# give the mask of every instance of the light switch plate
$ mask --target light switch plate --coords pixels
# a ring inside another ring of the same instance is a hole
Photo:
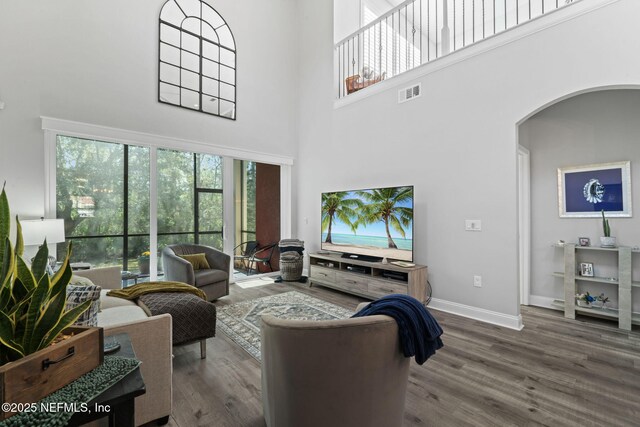
[[[465,220],[465,230],[468,231],[481,231],[481,220]]]

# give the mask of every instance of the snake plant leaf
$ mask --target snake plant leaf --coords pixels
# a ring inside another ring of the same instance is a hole
[[[16,264],[16,277],[20,280],[27,290],[35,289],[36,285],[36,280],[28,266],[24,260],[18,256]]]
[[[48,247],[45,239],[44,243],[40,246],[32,264],[31,269],[35,279],[39,282],[43,275],[45,275],[48,262]]]
[[[0,195],[0,242],[2,242],[9,237],[10,233],[10,218],[11,220],[9,205],[4,186]],[[5,247],[0,247],[0,258],[4,258],[4,253]]]
[[[16,237],[15,252],[18,257],[22,257],[24,252],[24,243],[21,225],[17,215],[16,216]]]
[[[67,248],[67,252],[62,265],[58,271],[54,275],[51,279],[51,287],[54,288],[59,285],[57,284],[63,283],[65,287],[71,279],[72,275],[72,270],[70,266],[70,261],[72,248],[72,244],[70,241]],[[55,296],[55,293],[51,294]]]
[[[25,355],[23,347],[14,341],[14,324],[11,318],[4,313],[5,312],[0,312],[0,343],[5,346],[9,349],[19,354],[23,357]]]
[[[10,281],[13,273],[14,258],[11,243],[8,237],[2,241],[2,245],[4,249],[3,252],[7,255],[2,260],[2,264],[0,268],[0,284],[2,287],[10,285]]]
[[[15,316],[15,318],[20,319],[25,318],[31,296],[36,289],[33,289],[26,294],[20,301],[12,306],[6,313],[10,316]]]
[[[12,305],[19,304],[29,292],[29,289],[27,289],[19,278],[15,278],[11,293],[13,302]]]
[[[28,346],[25,346],[25,350],[30,353],[42,348],[41,344],[46,336],[50,332],[51,328],[58,324],[63,314],[66,302],[66,293],[60,294],[49,300],[48,304],[44,308],[36,324]]]
[[[13,274],[14,257],[12,248],[9,239],[5,238],[5,253],[6,257],[2,260],[2,266],[0,270],[0,311],[4,311],[10,303],[12,298],[12,289],[11,285]]]
[[[22,338],[22,345],[28,350],[36,323],[40,316],[42,307],[48,296],[49,290],[49,277],[45,274],[40,280],[32,296],[26,316],[25,329]]]
[[[66,328],[70,326],[77,320],[79,316],[87,310],[93,302],[89,300],[84,302],[63,314],[58,323],[51,330],[47,335],[40,345],[40,348],[43,348],[47,346]]]

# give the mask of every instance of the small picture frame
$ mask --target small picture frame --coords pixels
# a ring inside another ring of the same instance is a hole
[[[584,247],[589,247],[590,245],[590,238],[588,237],[579,237],[578,242],[579,242],[579,246]]]
[[[580,275],[584,277],[594,277],[594,268],[593,263],[587,262],[584,262],[580,263]]]

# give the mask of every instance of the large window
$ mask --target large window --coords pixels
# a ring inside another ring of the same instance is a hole
[[[72,261],[89,263],[95,266],[122,265],[123,269],[138,270],[138,255],[149,250],[149,148],[133,146],[62,136],[58,136],[56,147],[57,186],[56,191],[56,216],[65,220],[65,233],[67,241],[73,242]],[[64,249],[60,246],[58,253],[64,253]]]
[[[223,204],[222,157],[210,155],[160,149],[157,156],[158,186],[158,245],[159,253],[167,244],[180,243],[197,243],[207,245],[222,250]]]
[[[235,170],[236,182],[235,188],[236,194],[236,242],[238,243],[256,240],[256,162],[241,160],[235,160],[234,166]]]
[[[58,136],[56,143],[56,216],[65,220],[65,239],[74,243],[72,262],[86,262],[95,267],[120,265],[125,270],[149,274],[150,230],[150,148],[63,136]],[[158,255],[166,245],[176,243],[200,243],[222,250],[223,210],[222,157],[211,155],[161,149],[157,149],[157,225]],[[58,254],[64,254],[64,244],[60,244]]]
[[[160,15],[159,80],[159,101],[194,110],[231,119],[236,119],[236,51],[234,38],[229,27],[223,18],[207,4],[199,0],[169,0],[163,5]]]

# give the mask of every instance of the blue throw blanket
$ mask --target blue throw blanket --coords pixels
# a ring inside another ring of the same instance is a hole
[[[374,315],[386,315],[394,318],[398,325],[401,346],[405,357],[415,356],[415,361],[421,365],[439,349],[443,347],[443,343],[440,337],[444,332],[435,319],[417,299],[406,295],[398,294],[392,294],[381,298],[371,303],[352,316],[353,318]]]

